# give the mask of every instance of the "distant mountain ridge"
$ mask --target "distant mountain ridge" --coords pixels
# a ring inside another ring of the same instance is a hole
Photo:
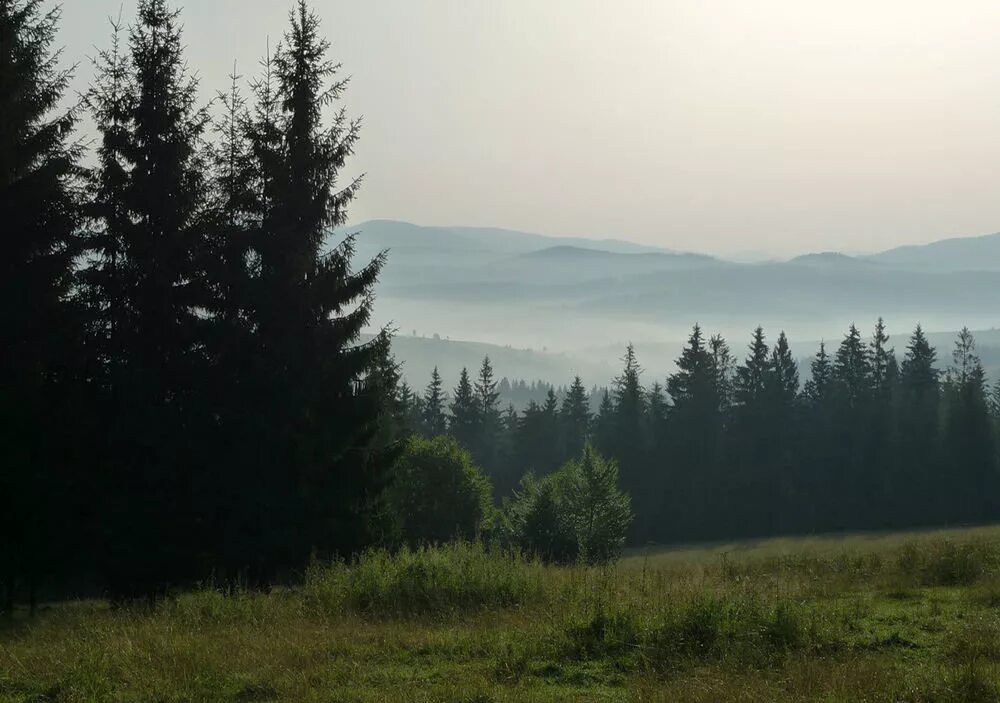
[[[922,245],[907,245],[887,250],[864,258],[881,263],[910,269],[943,272],[974,271],[1000,271],[1000,233],[978,236],[949,238]]]
[[[986,328],[1000,324],[1000,235],[950,240],[925,246],[898,248],[870,256],[818,251],[783,261],[739,263],[702,254],[676,252],[621,241],[553,237],[501,229],[453,227],[424,227],[396,221],[374,220],[338,232],[356,232],[357,265],[387,249],[390,255],[379,279],[375,324],[388,324],[400,329],[520,347],[571,350],[598,340],[645,341],[682,338],[696,321],[709,329],[740,337],[759,324],[808,340],[838,334],[853,320],[861,324],[882,315],[898,330],[922,321],[930,329],[956,329],[964,325]]]

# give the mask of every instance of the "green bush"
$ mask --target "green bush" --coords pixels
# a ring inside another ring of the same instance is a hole
[[[629,497],[618,488],[618,464],[604,458],[588,444],[579,460],[569,462],[554,474],[538,480],[530,474],[523,479],[521,491],[505,506],[504,531],[506,541],[549,562],[566,563],[581,559],[590,564],[603,564],[613,561],[620,555],[632,517]]]
[[[432,439],[410,438],[396,466],[393,481],[386,493],[386,507],[394,540],[410,545],[443,543],[456,538],[470,540],[477,538],[490,519],[492,508],[491,487],[489,481],[473,463],[469,454],[450,437],[439,437]]]
[[[504,538],[508,543],[549,563],[572,563],[578,558],[577,536],[567,515],[563,502],[563,492],[560,483],[563,474],[558,473],[539,479],[529,474],[522,479],[521,488],[513,500],[505,505],[504,522]]]

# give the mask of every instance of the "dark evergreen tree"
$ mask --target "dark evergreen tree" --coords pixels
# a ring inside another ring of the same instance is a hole
[[[589,436],[592,417],[590,410],[588,394],[580,377],[576,376],[563,400],[559,415],[561,428],[560,435],[562,446],[561,463],[575,456],[579,456]]]
[[[463,368],[457,385],[452,394],[452,401],[450,407],[449,432],[464,449],[469,450],[477,441],[480,422],[480,409],[467,369]]]
[[[989,415],[985,374],[976,349],[974,337],[968,328],[963,328],[959,334],[953,353],[953,365],[948,372],[945,385],[946,411],[946,451],[949,461],[939,489],[939,495],[947,496],[950,504],[945,512],[947,519],[981,522],[996,517],[998,505],[996,494],[998,488],[995,440]]]
[[[129,38],[129,58],[122,57],[115,36],[111,51],[102,55],[97,85],[89,100],[103,138],[92,209],[96,232],[91,242],[91,266],[86,278],[93,307],[98,356],[108,360],[103,376],[108,421],[104,457],[114,469],[106,474],[110,485],[108,510],[111,545],[100,552],[110,558],[105,565],[113,592],[126,596],[148,594],[167,584],[195,576],[194,545],[203,542],[206,467],[196,428],[205,427],[210,413],[199,395],[206,368],[204,318],[199,312],[210,305],[199,266],[199,255],[206,245],[206,165],[199,147],[208,122],[207,112],[197,105],[197,83],[186,75],[178,17],[162,0],[141,0]]]
[[[256,104],[246,129],[256,170],[253,245],[255,288],[252,318],[256,334],[260,406],[268,408],[254,437],[260,442],[258,473],[262,476],[258,513],[267,516],[266,532],[253,538],[266,543],[267,562],[281,569],[300,566],[312,551],[350,553],[369,541],[367,513],[385,484],[387,448],[376,445],[386,390],[377,371],[388,350],[388,336],[382,333],[369,343],[360,343],[360,332],[371,318],[373,288],[384,261],[384,254],[354,270],[354,235],[329,248],[326,242],[330,230],[345,223],[348,206],[361,184],[357,178],[342,186],[338,178],[359,137],[359,122],[348,120],[343,109],[336,111],[331,123],[324,122],[327,109],[339,102],[348,82],[339,77],[339,65],[328,61],[329,45],[319,34],[319,18],[299,0],[282,45],[264,63],[264,75],[253,85]]]
[[[0,612],[11,609],[16,581],[23,581],[33,608],[39,584],[56,576],[72,554],[79,525],[71,526],[70,498],[86,485],[87,459],[78,449],[85,437],[80,424],[91,411],[73,404],[81,399],[78,381],[82,378],[81,329],[77,306],[70,301],[80,212],[77,190],[79,149],[71,140],[77,113],[60,111],[70,74],[59,67],[59,52],[52,50],[60,12],[43,10],[41,0],[0,0],[0,224],[4,252],[0,266],[0,428],[0,597]]]
[[[477,463],[485,468],[490,475],[495,475],[499,468],[500,440],[502,430],[498,386],[488,355],[483,361],[474,388],[477,410],[477,422],[476,433],[471,450],[473,456]]]
[[[899,442],[896,475],[893,486],[902,521],[911,524],[924,524],[941,516],[941,507],[938,503],[934,485],[941,459],[940,450],[940,373],[936,366],[936,352],[930,345],[920,325],[917,325],[908,343],[900,369],[897,409]]]
[[[422,426],[427,436],[432,437],[443,435],[447,430],[447,420],[445,412],[446,398],[443,389],[442,380],[437,367],[432,370],[431,380],[425,391],[422,406],[423,411]]]
[[[666,518],[662,523],[668,534],[657,536],[675,539],[698,533],[713,534],[727,529],[712,487],[717,481],[719,468],[723,402],[720,383],[727,378],[728,355],[722,343],[706,344],[700,326],[695,325],[680,358],[676,362],[678,370],[667,379],[667,391],[673,402],[670,425],[673,449],[671,453],[674,468],[666,504],[662,511]]]
[[[733,419],[730,435],[729,474],[724,483],[736,494],[742,495],[744,500],[737,502],[732,495],[724,496],[724,500],[740,507],[740,522],[750,534],[767,532],[778,507],[772,499],[777,491],[774,460],[775,429],[768,392],[773,380],[770,348],[766,342],[763,327],[757,327],[754,331],[745,361],[736,368],[733,385]]]

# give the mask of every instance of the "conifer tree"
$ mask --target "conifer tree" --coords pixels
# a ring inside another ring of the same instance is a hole
[[[495,474],[498,468],[499,450],[500,450],[501,422],[498,386],[488,355],[483,361],[474,389],[477,408],[477,421],[476,434],[471,451],[476,461],[488,471]]]
[[[989,416],[985,374],[976,349],[974,337],[967,327],[963,327],[958,336],[953,353],[953,366],[949,370],[946,382],[947,416],[946,429],[946,448],[950,463],[949,471],[941,488],[952,500],[946,515],[953,519],[966,519],[981,521],[995,518],[998,505],[996,494],[997,488],[995,440]]]
[[[432,371],[431,380],[426,389],[424,394],[422,427],[427,436],[432,437],[443,435],[447,430],[447,420],[445,412],[446,399],[443,389],[443,383],[437,366]]]
[[[609,390],[605,388],[600,395],[601,400],[593,424],[593,433],[595,448],[602,453],[610,455],[616,440],[616,423],[615,408]]]
[[[826,351],[825,342],[821,341],[819,350],[810,365],[810,378],[805,384],[803,390],[804,399],[812,407],[817,407],[829,399],[830,386],[833,378],[832,364],[829,355]]]
[[[565,461],[571,457],[580,455],[589,435],[592,416],[590,411],[588,395],[580,376],[576,376],[563,400],[559,415],[561,427],[562,451],[561,460]]]
[[[360,187],[359,178],[341,185],[340,174],[359,137],[360,124],[338,109],[327,123],[327,109],[337,104],[348,84],[339,74],[340,66],[327,60],[330,44],[320,36],[320,21],[303,0],[298,0],[282,45],[263,62],[264,74],[254,84],[255,107],[246,128],[256,172],[252,238],[255,275],[252,321],[256,330],[261,400],[268,409],[267,422],[256,435],[262,446],[259,460],[271,490],[262,493],[263,508],[272,515],[271,538],[276,548],[291,544],[275,560],[299,566],[311,551],[349,553],[367,542],[367,515],[387,477],[385,448],[376,445],[386,390],[377,372],[388,351],[388,336],[382,332],[369,343],[360,343],[360,333],[371,318],[374,286],[384,261],[384,254],[354,269],[355,236],[348,236],[330,249],[326,242],[330,231],[346,222],[347,208]]]
[[[901,438],[895,489],[898,493],[897,502],[901,507],[901,520],[911,524],[918,524],[941,516],[941,505],[935,506],[934,485],[940,470],[940,372],[937,366],[936,350],[930,345],[919,323],[909,339],[899,374],[898,432]]]
[[[70,553],[60,547],[69,544],[79,528],[67,529],[70,496],[74,494],[73,479],[87,473],[87,464],[73,447],[86,438],[77,428],[88,411],[74,406],[82,373],[80,317],[75,303],[70,304],[80,211],[77,190],[79,147],[70,141],[77,117],[75,110],[59,111],[71,73],[60,69],[60,53],[53,48],[59,17],[59,10],[44,12],[40,0],[0,0],[0,239],[4,245],[0,269],[0,390],[0,592],[5,593],[0,612],[11,607],[16,579],[26,582],[33,608],[38,584],[59,569]]]
[[[724,405],[720,384],[728,379],[729,354],[720,338],[707,344],[699,325],[695,325],[676,365],[678,370],[668,377],[667,390],[674,404],[671,411],[672,457],[676,466],[669,496],[671,502],[662,509],[669,519],[665,526],[669,538],[680,538],[701,530],[724,529],[722,517],[715,512],[719,507],[710,487],[716,482],[720,456],[719,449],[722,427],[721,411]]]
[[[91,242],[91,267],[86,274],[99,356],[108,360],[104,382],[107,393],[107,456],[115,471],[108,475],[113,548],[104,552],[115,560],[106,566],[114,593],[129,596],[152,593],[167,582],[193,577],[192,546],[203,539],[197,532],[204,507],[196,505],[206,474],[189,430],[204,423],[209,413],[200,394],[205,371],[205,323],[199,311],[209,306],[198,256],[205,249],[206,166],[199,144],[208,124],[207,112],[197,104],[197,83],[186,74],[178,15],[161,0],[141,0],[129,37],[128,58],[120,51],[116,29],[111,50],[101,56],[98,79],[89,101],[102,136],[92,213],[96,232]],[[154,554],[149,544],[161,545]]]
[[[748,408],[754,413],[758,404],[763,401],[766,388],[768,384],[768,376],[771,371],[770,349],[766,342],[763,328],[758,326],[754,331],[748,354],[743,364],[737,367],[734,380],[734,402],[738,408]]]
[[[467,369],[463,368],[457,385],[452,394],[452,400],[450,408],[449,432],[464,449],[469,450],[477,440],[480,422],[480,408]]]

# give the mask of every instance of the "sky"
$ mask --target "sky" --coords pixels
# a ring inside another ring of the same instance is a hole
[[[495,226],[566,236],[613,237],[672,248],[722,254],[790,255],[810,251],[875,251],[902,244],[1000,231],[1000,41],[1000,4],[994,0],[838,0],[544,0],[313,0],[336,59],[353,80],[342,102],[351,116],[363,117],[364,130],[348,174],[365,173],[364,187],[350,214],[354,222],[384,217],[423,224]],[[284,31],[292,0],[186,0],[182,6],[189,66],[198,74],[206,100],[225,87],[234,64],[247,77],[256,72],[259,59]],[[107,44],[110,16],[132,17],[132,0],[63,0],[62,43],[67,61],[81,61],[73,87],[84,91],[93,76],[86,59]]]

